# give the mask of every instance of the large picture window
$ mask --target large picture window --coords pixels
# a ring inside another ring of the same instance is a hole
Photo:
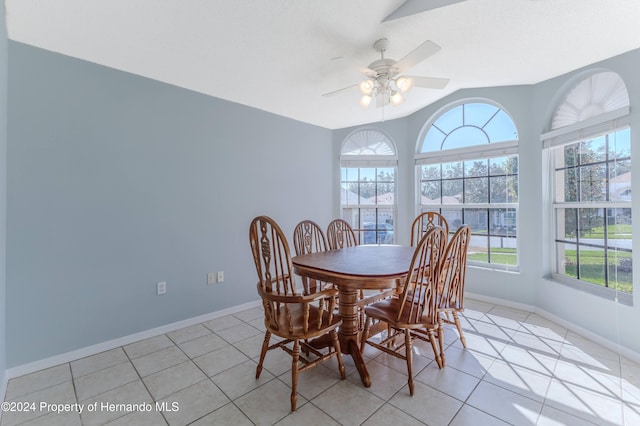
[[[419,211],[436,211],[446,218],[452,233],[462,224],[470,225],[472,231],[468,259],[470,264],[490,265],[500,269],[515,269],[518,265],[517,247],[518,181],[517,131],[510,117],[500,107],[487,103],[474,102],[455,106],[440,114],[428,127],[416,158],[420,194]]]
[[[360,130],[350,135],[343,143],[341,154],[341,217],[349,223],[355,231],[359,244],[391,244],[395,242],[396,192],[395,184],[396,180],[397,158],[395,146],[387,136],[380,132],[372,130]]]
[[[553,130],[542,137],[549,156],[551,190],[550,194],[553,211],[554,276],[596,293],[631,303],[632,286],[631,185],[631,132],[628,122],[628,98],[624,84],[616,73],[606,72],[595,74],[579,83],[567,95],[556,111],[552,125]]]

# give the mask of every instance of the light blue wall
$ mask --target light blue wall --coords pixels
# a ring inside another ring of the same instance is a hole
[[[408,225],[416,214],[413,194],[415,190],[414,157],[421,132],[428,120],[445,108],[461,100],[484,99],[499,103],[511,116],[519,131],[520,182],[519,214],[520,272],[508,273],[479,268],[469,268],[466,291],[531,306],[574,324],[640,354],[640,341],[636,327],[640,322],[640,294],[638,282],[639,273],[634,274],[634,306],[630,307],[559,284],[549,279],[551,243],[548,239],[549,214],[544,205],[545,181],[540,135],[549,130],[550,117],[568,89],[594,70],[611,70],[617,72],[625,82],[630,95],[632,122],[632,146],[634,170],[640,158],[636,151],[640,150],[640,106],[640,49],[619,56],[536,85],[461,90],[405,118],[366,126],[376,128],[388,134],[399,147],[398,206],[398,243],[408,243]],[[334,132],[334,150],[336,157],[346,136],[360,127],[339,130]],[[640,196],[633,200],[634,218],[640,214]],[[633,186],[640,186],[640,173],[633,173]],[[633,237],[637,247],[640,243],[640,230],[635,229]],[[640,265],[640,249],[635,248],[634,263]],[[400,202],[401,197],[411,203]],[[339,184],[338,176],[335,181],[336,188]]]
[[[247,228],[251,217],[265,212],[278,220],[289,235],[299,219],[309,218],[325,224],[339,213],[339,155],[341,141],[357,127],[331,131],[14,42],[9,42],[7,227],[6,334],[8,368],[256,299],[255,276],[248,248]],[[507,273],[471,268],[467,291],[540,308],[640,353],[640,343],[634,325],[640,320],[640,301],[636,291],[634,307],[625,307],[547,280],[550,246],[545,237],[545,216],[540,134],[547,129],[549,117],[562,92],[584,69],[540,84],[529,86],[461,90],[407,118],[368,125],[391,136],[399,150],[397,242],[408,243],[409,225],[415,214],[413,157],[423,124],[441,109],[459,100],[483,98],[500,104],[512,115],[520,134],[520,273]],[[639,50],[597,64],[620,73],[630,92],[634,128],[640,128],[640,114],[635,113],[640,97]],[[206,273],[225,270],[226,284],[207,288]],[[167,296],[155,296],[155,283],[168,281]],[[632,132],[634,148],[640,145],[639,132]],[[634,212],[640,212],[640,199],[634,201]],[[640,173],[635,173],[633,183],[640,186]],[[633,258],[640,264],[638,249]]]
[[[7,148],[7,69],[8,47],[7,32],[5,18],[5,11],[4,7],[0,7],[0,383],[5,373],[7,365],[6,360],[6,249],[6,212],[7,208],[6,197],[6,174],[7,156],[6,152]]]
[[[327,224],[333,211],[330,166],[333,160],[331,131],[136,76],[14,42],[9,42],[9,103],[7,275],[7,365],[12,367],[185,319],[256,300],[256,275],[248,244],[248,226],[254,216],[266,213],[278,221],[289,236],[298,220],[306,218]],[[206,286],[206,273],[225,270],[224,285]],[[155,295],[156,282],[167,281],[167,295]]]

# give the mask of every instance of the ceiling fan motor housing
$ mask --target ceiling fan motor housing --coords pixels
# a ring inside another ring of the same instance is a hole
[[[396,62],[395,60],[384,58],[375,61],[369,64],[369,69],[373,70],[376,74],[381,75],[387,75],[391,77],[394,75],[397,75],[397,70],[392,67]]]

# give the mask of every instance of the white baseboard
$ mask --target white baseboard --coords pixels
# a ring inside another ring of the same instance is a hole
[[[76,360],[93,355],[122,346],[177,330],[238,312],[256,307],[261,306],[261,302],[258,300],[251,302],[214,312],[187,319],[144,331],[79,349],[44,359],[10,368],[5,372],[3,381],[0,385],[2,390],[6,390],[6,385],[10,379]],[[2,394],[4,399],[4,391]]]
[[[520,303],[498,298],[466,292],[465,293],[465,297],[479,301],[499,305],[504,306],[509,308],[532,312],[535,312],[536,307],[531,305]]]
[[[83,348],[37,361],[10,368],[4,372],[0,385],[0,394],[3,400],[6,393],[7,384],[10,379],[76,360],[159,335],[249,309],[260,306],[260,300],[251,302],[184,320],[176,322],[116,339]],[[510,308],[532,312],[537,314],[593,341],[606,347],[618,348],[617,353],[635,362],[640,363],[640,354],[634,351],[602,337],[590,331],[534,306],[482,295],[467,293],[469,298]]]
[[[640,354],[637,352],[621,345],[617,342],[613,342],[598,335],[589,330],[561,318],[538,307],[497,298],[490,297],[471,293],[465,293],[469,298],[483,302],[485,302],[520,310],[528,311],[534,313],[586,338],[607,348],[616,348],[615,352],[637,363],[640,363]]]

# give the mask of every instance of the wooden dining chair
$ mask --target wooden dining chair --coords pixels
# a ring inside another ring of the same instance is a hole
[[[415,246],[420,240],[423,235],[430,229],[437,227],[443,228],[447,237],[449,236],[449,226],[444,216],[439,213],[431,211],[423,212],[414,219],[411,230],[411,246]]]
[[[351,225],[346,221],[342,219],[334,219],[329,224],[327,230],[327,239],[330,250],[333,250],[341,248],[357,246],[358,245],[358,241]]]
[[[445,323],[454,324],[457,328],[462,345],[466,349],[466,341],[462,329],[458,314],[464,310],[464,289],[466,273],[466,268],[467,252],[471,233],[469,225],[463,225],[457,229],[447,245],[443,257],[443,265],[441,269],[438,291],[438,305],[439,319],[441,323]],[[454,320],[449,317],[450,313]]]
[[[295,227],[293,235],[294,248],[296,255],[323,252],[328,250],[328,246],[327,241],[323,232],[319,225],[310,220],[303,220]],[[306,277],[302,277],[303,285],[307,293],[315,292],[317,288],[323,288],[330,284],[321,282],[318,286],[318,281]]]
[[[414,386],[412,372],[412,343],[416,338],[430,342],[439,368],[443,368],[442,358],[444,354],[443,334],[440,329],[441,324],[438,319],[436,291],[440,274],[440,266],[446,242],[446,236],[442,228],[437,227],[429,230],[417,244],[408,274],[404,282],[402,294],[399,298],[390,298],[368,305],[365,309],[366,318],[365,325],[361,338],[361,351],[368,344],[382,351],[406,361],[410,395],[414,395]],[[390,326],[391,331],[379,341],[370,338],[369,333],[373,320],[385,322]],[[404,334],[404,339],[395,339]]]
[[[359,246],[354,230],[348,222],[342,219],[334,219],[328,224],[327,231],[327,238],[329,249],[334,250],[347,247]],[[361,301],[364,297],[364,292],[361,288],[359,291],[359,298]]]
[[[257,290],[262,300],[264,311],[264,323],[266,330],[256,371],[256,379],[260,377],[266,353],[272,349],[280,348],[292,356],[292,389],[290,397],[291,411],[296,411],[298,373],[305,371],[336,355],[341,379],[345,379],[345,370],[336,329],[343,323],[338,315],[334,315],[336,289],[325,289],[309,294],[300,291],[296,288],[288,244],[283,232],[276,222],[266,216],[260,216],[253,219],[250,225],[249,240],[258,277]],[[325,352],[314,348],[306,341],[326,335],[330,336],[331,344]],[[273,335],[281,339],[273,344],[269,344]]]

